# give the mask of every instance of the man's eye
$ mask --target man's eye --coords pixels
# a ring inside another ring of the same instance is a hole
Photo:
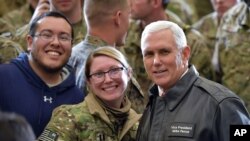
[[[60,39],[63,40],[69,40],[69,37],[67,36],[60,36]]]
[[[153,53],[147,52],[144,54],[144,57],[152,57],[153,55]]]
[[[40,35],[46,38],[51,38],[52,36],[52,34],[42,34]]]
[[[161,54],[166,55],[170,53],[169,51],[165,50],[161,52]]]

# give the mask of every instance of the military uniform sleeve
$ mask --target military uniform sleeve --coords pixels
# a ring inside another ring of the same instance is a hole
[[[38,141],[67,141],[76,140],[75,133],[74,135],[75,129],[75,123],[74,125],[75,118],[71,111],[66,108],[66,106],[60,106],[60,107],[55,109],[53,113],[52,117],[50,121],[47,125],[45,129],[41,135],[38,139]]]
[[[212,51],[207,45],[204,38],[203,37],[197,30],[191,29],[186,32],[188,45],[190,46],[191,50],[191,55],[189,61],[192,64],[196,67],[201,76],[208,78],[206,79],[214,80],[214,75],[211,63],[212,53]]]

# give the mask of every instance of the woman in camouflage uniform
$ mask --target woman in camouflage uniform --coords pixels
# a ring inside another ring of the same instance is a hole
[[[124,56],[119,51],[112,47],[102,47],[95,50],[88,56],[85,68],[86,68],[85,75],[86,76],[89,89],[89,93],[86,97],[85,101],[77,105],[68,105],[62,106],[54,111],[52,118],[42,135],[39,138],[39,140],[70,141],[77,140],[100,141],[131,141],[135,140],[138,125],[138,121],[141,116],[131,109],[131,104],[125,93],[127,86],[132,74],[131,70]]]

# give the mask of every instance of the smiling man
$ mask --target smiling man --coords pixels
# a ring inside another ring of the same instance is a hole
[[[23,53],[17,58],[12,60],[10,64],[0,65],[0,109],[7,112],[14,112],[24,116],[31,125],[36,135],[39,136],[48,122],[54,109],[55,108],[63,104],[75,104],[83,101],[84,95],[76,86],[74,73],[71,73],[71,68],[66,64],[71,54],[73,35],[73,31],[71,23],[62,15],[56,12],[48,12],[38,17],[32,21],[27,39],[27,43],[30,50],[30,54]]]
[[[235,95],[232,91],[221,85],[199,76],[199,74],[196,70],[194,65],[189,65],[188,61],[190,57],[190,48],[187,44],[186,37],[182,29],[175,23],[167,21],[158,21],[147,25],[142,34],[141,47],[145,68],[149,76],[155,84],[153,86],[150,90],[149,101],[140,123],[137,136],[137,141],[182,141],[186,140],[201,141],[229,141],[230,130],[230,125],[235,125],[250,124],[249,115],[241,99]]]

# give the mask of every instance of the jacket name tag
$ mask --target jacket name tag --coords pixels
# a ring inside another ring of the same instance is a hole
[[[169,128],[169,132],[170,131],[168,136],[174,136],[189,137],[193,137],[194,131],[194,124],[186,123],[178,123],[174,122],[176,123],[172,123]]]

